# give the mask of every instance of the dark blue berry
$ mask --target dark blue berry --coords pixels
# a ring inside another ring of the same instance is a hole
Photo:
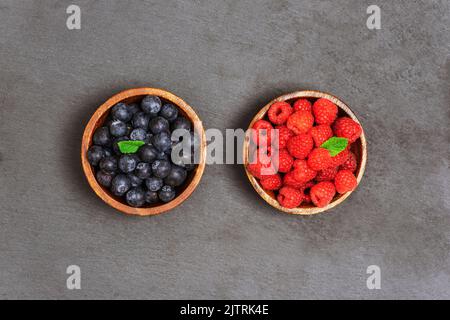
[[[127,176],[122,174],[119,174],[113,178],[110,189],[113,194],[117,196],[121,196],[125,194],[130,188],[131,187],[131,183]]]
[[[113,140],[112,147],[114,153],[118,155],[120,155],[122,154],[119,148],[118,143],[118,142],[123,141],[129,140],[129,137],[127,136],[122,136],[124,137],[115,138],[117,139]]]
[[[191,122],[185,118],[180,116],[174,120],[171,126],[172,128],[172,130],[181,130],[190,131],[191,129]]]
[[[144,97],[141,103],[141,109],[145,112],[154,116],[161,110],[161,101],[159,97],[155,96],[147,95],[149,96]]]
[[[146,130],[148,127],[150,116],[147,114],[143,112],[139,112],[134,115],[132,120],[132,124],[134,128],[141,128]]]
[[[151,163],[157,158],[157,154],[160,152],[157,150],[152,146],[148,145],[144,145],[139,149],[138,154],[140,158],[143,162]]]
[[[163,152],[167,150],[172,147],[172,142],[170,136],[171,135],[167,132],[164,131],[160,133],[153,136],[152,138],[152,142],[153,146],[157,148],[158,150]]]
[[[155,177],[151,177],[147,179],[146,178],[145,183],[146,185],[148,190],[153,191],[157,191],[161,189],[163,185],[163,181],[161,178]]]
[[[173,165],[169,173],[165,179],[164,178],[164,183],[171,186],[176,187],[181,185],[186,179],[187,175],[187,170],[179,166]]]
[[[171,169],[171,165],[169,161],[165,160],[158,160],[154,161],[151,167],[152,169],[153,175],[160,178],[165,178],[169,173]]]
[[[104,157],[101,161],[100,159],[99,165],[100,169],[107,173],[115,173],[118,167],[117,159],[115,157],[111,156],[109,157]]]
[[[129,108],[125,103],[119,103],[112,107],[111,112],[112,118],[115,119],[125,122],[126,122],[130,121],[132,117],[132,113]]]
[[[168,120],[162,117],[158,117],[160,116],[153,118],[149,123],[149,127],[150,131],[154,134],[156,134],[160,133],[164,131],[168,131],[170,126]]]
[[[104,151],[106,157],[108,157],[113,155],[113,151],[109,148],[107,147],[103,147]]]
[[[97,145],[105,146],[110,145],[111,141],[111,136],[108,128],[106,127],[99,127],[95,132],[93,136],[93,143]]]
[[[152,168],[150,164],[145,162],[141,162],[137,164],[135,171],[136,176],[137,176],[142,179],[146,179],[150,177],[152,173]]]
[[[153,191],[148,190],[146,191],[145,192],[145,201],[148,203],[155,203],[159,201],[158,194],[157,192],[153,192]]]
[[[160,200],[164,202],[168,202],[174,199],[175,197],[175,191],[172,186],[165,185],[159,190],[158,195]]]
[[[138,162],[135,156],[133,155],[126,154],[120,156],[118,165],[120,170],[125,173],[129,173],[135,170],[136,167]]]
[[[144,205],[145,203],[145,193],[143,189],[141,188],[131,188],[126,194],[126,200],[129,205],[135,207],[140,207]]]
[[[127,176],[129,179],[132,187],[137,187],[142,185],[143,181],[143,180],[138,177],[134,174],[132,173],[127,174]]]
[[[161,108],[160,115],[170,121],[171,121],[175,120],[178,116],[178,108],[173,105],[174,104],[166,103],[168,104],[164,104]]]
[[[140,108],[138,104],[136,103],[132,103],[128,105],[128,108],[130,112],[132,115],[132,116],[141,110],[140,109]]]
[[[139,128],[135,128],[137,129],[132,130],[130,134],[130,140],[139,140],[143,141],[146,139],[147,135],[147,131],[145,129]]]
[[[91,165],[96,166],[97,166],[100,161],[105,155],[104,149],[100,146],[92,145],[88,150],[87,155],[88,161]]]
[[[109,188],[114,177],[114,174],[105,173],[104,171],[100,170],[96,172],[96,178],[99,184],[105,187]]]
[[[123,122],[119,120],[114,120],[110,123],[109,128],[110,132],[114,137],[118,137],[125,136],[127,133],[128,128],[127,127],[126,123]]]

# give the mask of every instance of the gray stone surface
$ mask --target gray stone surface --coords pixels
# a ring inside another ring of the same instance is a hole
[[[0,298],[236,298],[312,299],[319,298],[450,298],[449,140],[450,12],[449,1],[142,1],[2,1],[0,10]],[[179,95],[195,108],[207,128],[245,128],[258,108],[280,94],[300,89],[319,89],[336,94],[351,106],[363,122],[369,145],[369,160],[363,183],[347,201],[329,213],[311,217],[298,217],[278,213],[261,201],[246,180],[241,165],[208,165],[199,188],[185,204],[170,213],[146,219],[123,216],[100,201],[88,187],[80,167],[79,150],[83,128],[96,108],[113,93],[136,86],[163,87]],[[66,27],[66,7],[75,2],[82,9],[82,30],[70,32]],[[82,290],[66,290],[66,266],[78,264],[82,271]],[[382,11],[382,30],[373,31],[366,29],[367,5],[378,4]],[[373,264],[382,267],[382,290],[366,289],[366,267]]]

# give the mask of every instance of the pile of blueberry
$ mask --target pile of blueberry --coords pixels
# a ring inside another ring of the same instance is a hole
[[[119,103],[114,106],[105,121],[104,126],[98,128],[93,135],[93,144],[87,152],[88,161],[94,168],[98,183],[107,188],[116,196],[123,197],[130,206],[139,207],[160,202],[168,202],[175,198],[177,190],[187,178],[188,172],[195,168],[194,160],[191,154],[173,161],[171,156],[172,148],[183,139],[172,139],[172,131],[176,129],[186,130],[189,134],[193,148],[197,144],[196,136],[193,132],[191,122],[180,114],[178,108],[171,103],[163,102],[156,96],[145,96],[140,104],[136,103],[127,104]],[[139,141],[141,145],[135,153],[122,153],[120,141]]]

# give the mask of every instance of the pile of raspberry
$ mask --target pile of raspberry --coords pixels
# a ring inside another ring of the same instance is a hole
[[[267,120],[262,119],[255,122],[252,128],[252,135],[253,149],[247,169],[254,177],[258,179],[263,189],[274,192],[280,205],[286,208],[297,208],[303,203],[312,203],[318,207],[324,207],[330,203],[337,193],[341,194],[354,190],[358,184],[354,173],[358,167],[355,155],[351,151],[351,146],[360,136],[362,132],[361,126],[349,117],[338,117],[338,107],[329,99],[319,98],[312,103],[307,99],[297,99],[292,106],[287,102],[276,102],[272,104],[267,113]],[[333,157],[329,149],[325,147],[324,143],[333,137],[339,137],[347,139],[347,146]],[[279,129],[276,135],[274,129]]]

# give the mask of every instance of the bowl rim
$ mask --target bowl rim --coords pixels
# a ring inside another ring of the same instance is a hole
[[[256,178],[247,170],[249,143],[250,144],[249,134],[248,136],[247,134],[243,146],[243,164],[248,179],[255,190],[265,201],[278,210],[289,214],[304,215],[312,215],[324,212],[337,206],[349,197],[357,188],[350,192],[345,193],[323,208],[317,207],[305,208],[299,207],[290,209],[281,206],[276,199],[272,198],[260,185]],[[323,91],[313,90],[302,90],[282,95],[272,100],[259,110],[253,118],[249,125],[248,129],[252,128],[253,124],[258,120],[264,117],[270,107],[274,102],[283,101],[299,98],[325,98],[333,102],[340,108],[346,112],[348,116],[358,123],[363,127],[360,121],[346,103],[345,103],[339,98],[333,95]],[[361,144],[361,161],[359,170],[356,178],[358,187],[364,174],[367,160],[367,142],[364,132],[363,128],[360,138]]]
[[[159,88],[142,87],[124,90],[114,95],[107,100],[94,112],[84,130],[81,147],[81,161],[83,170],[86,178],[90,186],[101,199],[110,206],[126,214],[140,216],[150,216],[160,214],[168,211],[176,207],[186,200],[193,192],[198,185],[205,170],[206,148],[206,137],[204,128],[200,119],[194,109],[181,98],[170,92]],[[171,201],[154,207],[135,208],[118,201],[105,192],[96,179],[92,167],[89,163],[87,157],[87,151],[91,144],[95,126],[102,116],[111,108],[118,103],[126,99],[142,95],[155,95],[169,101],[184,111],[192,122],[197,122],[197,130],[199,131],[200,143],[200,161],[191,180],[184,190]]]

